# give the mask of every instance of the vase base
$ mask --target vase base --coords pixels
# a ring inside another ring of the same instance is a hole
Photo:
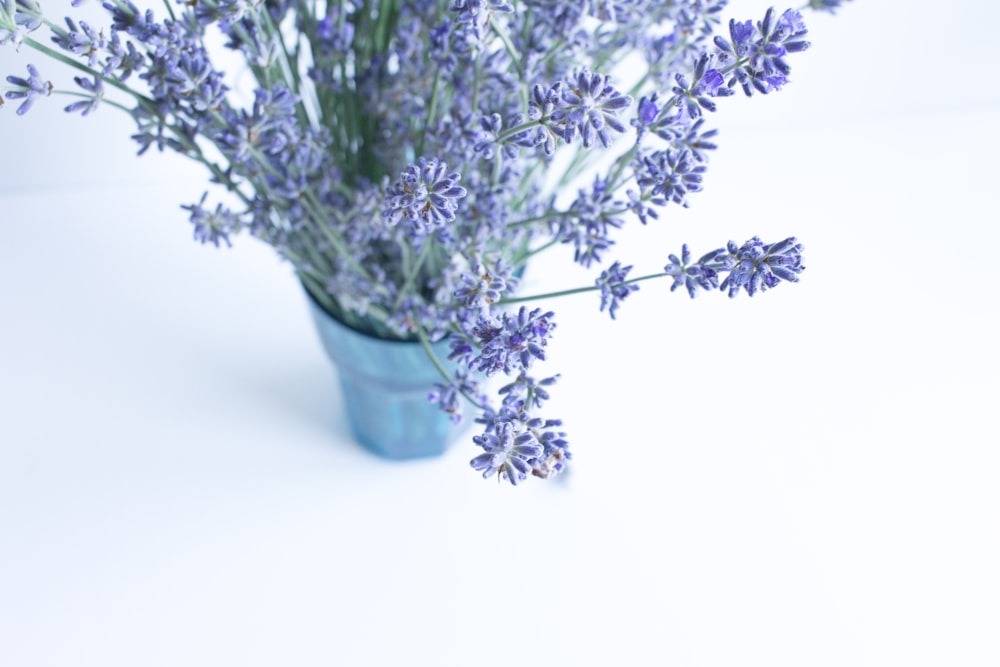
[[[355,330],[335,319],[310,297],[309,304],[323,346],[335,366],[342,391],[344,408],[352,436],[369,451],[385,459],[402,460],[440,456],[455,439],[460,428],[428,398],[436,383],[444,380],[420,342],[379,339]],[[432,343],[432,349],[439,358],[446,359],[450,349],[446,342]]]

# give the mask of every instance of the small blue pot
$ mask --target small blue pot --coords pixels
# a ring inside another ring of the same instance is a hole
[[[359,331],[337,320],[324,309],[306,291],[311,312],[324,348],[337,369],[350,428],[357,441],[377,455],[390,459],[401,460],[436,456],[441,455],[455,438],[458,430],[447,414],[428,401],[428,395],[434,384],[444,381],[419,342],[382,339]],[[447,359],[450,349],[446,340],[431,344],[439,359]]]

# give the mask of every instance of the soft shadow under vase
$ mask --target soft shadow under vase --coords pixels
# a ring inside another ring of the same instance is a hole
[[[335,365],[342,389],[345,408],[352,433],[359,443],[374,453],[389,459],[408,459],[440,456],[455,438],[458,428],[446,414],[427,399],[434,384],[444,381],[419,342],[382,339],[359,331],[337,320],[318,304],[307,292],[311,313],[324,348]],[[447,359],[450,349],[446,340],[431,344],[439,359]]]

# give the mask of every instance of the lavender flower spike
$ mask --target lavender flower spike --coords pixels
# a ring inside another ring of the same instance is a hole
[[[100,78],[95,76],[92,80],[82,77],[74,77],[74,81],[91,97],[70,104],[64,109],[68,113],[80,112],[82,116],[87,116],[97,108],[104,95],[104,91],[103,82]]]
[[[801,254],[803,248],[802,244],[797,243],[794,236],[773,244],[764,244],[756,236],[737,249],[732,240],[728,246],[729,253],[735,257],[735,265],[726,279],[719,287],[723,290],[728,289],[730,298],[735,296],[741,287],[752,297],[757,290],[764,291],[775,286],[783,280],[794,282],[798,281],[798,274],[804,270]]]
[[[692,298],[696,296],[698,289],[728,291],[729,297],[734,297],[742,287],[751,297],[758,291],[766,291],[782,281],[798,282],[798,274],[804,270],[801,254],[803,247],[793,236],[772,244],[763,244],[757,236],[740,246],[731,240],[727,246],[708,253],[692,264],[687,244],[683,245],[681,257],[670,254],[670,263],[664,267],[664,272],[675,279],[670,291],[684,285]],[[719,276],[726,272],[730,273],[720,284]]]
[[[26,34],[38,29],[42,24],[43,15],[37,0],[0,0],[0,46],[12,42],[16,48],[20,48]]]
[[[550,90],[550,98],[555,108],[551,116],[554,130],[568,143],[579,133],[585,148],[591,147],[596,137],[606,149],[613,142],[608,128],[622,134],[626,129],[616,116],[617,112],[631,105],[632,98],[617,91],[610,83],[610,76],[593,73],[584,67],[575,71],[568,81],[559,82]]]
[[[539,308],[529,311],[523,305],[515,317],[505,312],[500,319],[481,316],[473,331],[475,345],[480,351],[479,355],[467,361],[470,367],[489,376],[501,371],[507,374],[529,368],[535,359],[545,360],[544,348],[556,325],[552,320],[554,313],[550,311],[545,313]],[[462,341],[455,340],[452,344],[454,352],[472,351]]]
[[[483,472],[483,477],[487,478],[495,474],[500,478],[507,479],[513,486],[525,480],[533,468],[528,461],[543,455],[544,447],[539,444],[530,430],[516,432],[514,422],[499,417],[491,431],[473,438],[475,443],[486,451],[470,461],[472,468]]]
[[[726,271],[732,264],[732,260],[726,255],[724,249],[717,250],[702,257],[692,265],[690,258],[690,254],[687,244],[683,244],[680,258],[673,254],[669,255],[670,263],[663,268],[666,274],[673,277],[674,281],[670,288],[672,292],[682,285],[686,288],[691,298],[695,298],[699,288],[706,290],[711,290],[719,287],[718,276],[719,271]]]
[[[53,87],[52,83],[48,81],[42,81],[37,70],[33,65],[29,64],[27,68],[29,76],[27,79],[15,76],[8,76],[6,80],[17,88],[6,93],[6,99],[24,99],[16,111],[17,115],[23,115],[29,111],[36,97],[40,95],[47,96],[51,94]]]
[[[388,188],[383,216],[390,225],[395,225],[404,220],[410,223],[415,231],[422,233],[439,228],[454,220],[459,200],[467,195],[467,190],[458,184],[462,176],[457,172],[447,172],[447,165],[435,159],[420,158],[417,162],[408,166],[394,185]]]
[[[202,207],[209,193],[205,192],[198,203],[181,207],[190,212],[190,221],[194,227],[194,239],[203,244],[211,243],[216,247],[220,247],[220,241],[231,247],[229,235],[238,232],[241,226],[239,216],[224,207],[219,203],[213,211]]]
[[[632,269],[632,265],[623,267],[616,260],[607,270],[603,271],[595,283],[601,289],[601,300],[600,309],[603,313],[606,307],[611,318],[616,320],[616,312],[620,303],[633,292],[639,289],[638,285],[625,283],[628,273]]]
[[[808,5],[810,8],[818,11],[825,11],[834,14],[839,7],[848,0],[809,0]]]

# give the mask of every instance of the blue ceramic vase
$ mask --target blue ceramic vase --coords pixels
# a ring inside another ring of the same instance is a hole
[[[428,395],[434,384],[443,381],[419,341],[391,340],[375,337],[348,326],[332,316],[306,292],[311,312],[323,346],[336,368],[342,389],[345,410],[351,431],[358,442],[375,454],[390,459],[403,460],[441,455],[457,435],[457,428],[445,413],[428,401]],[[446,340],[431,344],[439,359],[447,359],[450,349]]]

